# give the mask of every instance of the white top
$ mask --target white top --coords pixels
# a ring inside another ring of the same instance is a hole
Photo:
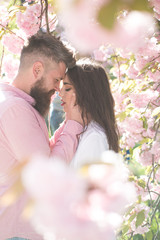
[[[108,141],[105,133],[103,128],[98,125],[97,123],[92,121],[88,126],[87,130],[80,136],[79,144],[76,152],[72,160],[70,165],[74,168],[78,168],[82,165],[86,163],[90,163],[95,161],[99,161],[101,156],[103,152],[109,149]]]

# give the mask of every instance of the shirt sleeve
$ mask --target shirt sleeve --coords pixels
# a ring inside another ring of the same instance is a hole
[[[44,119],[39,116],[40,120],[41,118],[41,124],[38,120],[37,117],[32,109],[32,108],[27,102],[21,101],[15,101],[15,103],[10,106],[3,114],[1,117],[1,127],[7,140],[9,148],[10,148],[14,155],[15,159],[19,160],[20,161],[27,157],[29,157],[33,154],[39,153],[42,154],[49,156],[50,152],[49,139],[44,132],[45,126],[45,122],[43,122]]]
[[[54,145],[52,145],[53,148],[51,154],[52,157],[56,157],[59,159],[63,160],[68,163],[71,161],[76,151],[78,144],[78,134],[80,134],[83,130],[83,129],[82,125],[77,122],[73,120],[67,120],[58,131],[57,134],[57,138],[55,142],[54,140]]]
[[[50,144],[51,150],[52,150],[60,136],[65,126],[65,122],[64,122],[62,123],[61,123],[60,127],[55,131],[53,136],[52,136],[50,140]]]

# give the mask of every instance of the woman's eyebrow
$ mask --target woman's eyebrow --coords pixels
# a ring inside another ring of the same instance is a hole
[[[72,85],[72,84],[67,82],[63,82],[64,85]]]

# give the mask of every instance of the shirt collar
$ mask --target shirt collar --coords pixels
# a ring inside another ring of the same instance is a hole
[[[18,88],[17,88],[10,84],[4,83],[0,83],[0,90],[2,90],[8,92],[12,92],[12,95],[23,98],[25,100],[30,104],[33,105],[35,105],[35,99],[25,92]]]

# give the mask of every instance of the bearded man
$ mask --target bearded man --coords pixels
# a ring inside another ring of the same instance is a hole
[[[47,127],[44,119],[49,110],[51,98],[55,91],[59,91],[60,82],[65,76],[67,68],[72,68],[75,64],[75,59],[72,52],[58,39],[51,35],[46,33],[38,33],[28,39],[28,44],[22,49],[18,74],[11,84],[0,83],[0,170],[0,197],[3,196],[13,183],[13,179],[9,174],[12,169],[20,162],[27,158],[30,159],[32,155],[39,154],[47,156],[59,157],[65,161],[67,161],[68,156],[71,159],[77,147],[77,134],[81,133],[82,127],[79,121],[79,116],[77,111],[72,111],[67,117],[65,126],[59,140],[58,144],[54,143],[54,147],[51,151]],[[0,239],[21,238],[39,240],[43,238],[34,232],[29,222],[22,219],[21,214],[27,200],[26,194],[22,194],[22,195],[15,204],[5,208],[0,206]],[[74,104],[70,107],[74,109]]]

